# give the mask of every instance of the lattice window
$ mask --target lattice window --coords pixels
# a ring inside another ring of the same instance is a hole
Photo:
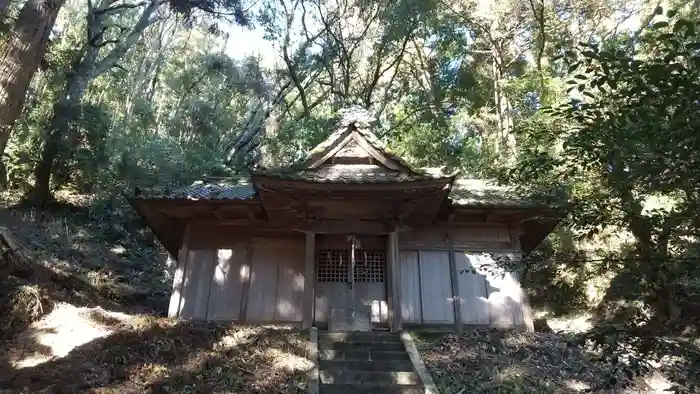
[[[317,256],[317,282],[348,282],[348,268],[351,264],[350,259],[350,249],[319,249]],[[384,282],[386,262],[386,253],[382,250],[369,250],[357,249],[355,252],[355,266],[353,272],[355,282],[376,282],[380,283]]]
[[[355,282],[384,282],[386,262],[386,253],[382,250],[366,250],[360,249],[356,251],[356,263],[354,269],[354,278]]]
[[[317,282],[348,282],[348,268],[350,264],[350,249],[319,249],[317,256]]]

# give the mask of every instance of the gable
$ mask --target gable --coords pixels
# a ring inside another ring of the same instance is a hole
[[[371,120],[367,111],[361,108],[352,107],[343,111],[334,131],[322,142],[312,149],[307,156],[291,166],[261,169],[252,172],[255,179],[272,178],[290,180],[301,180],[313,183],[383,183],[387,184],[411,181],[431,181],[441,179],[448,181],[454,177],[443,174],[432,174],[420,169],[414,169],[401,158],[390,153],[385,146],[371,130]],[[253,180],[257,184],[259,180]]]
[[[323,166],[335,164],[356,164],[360,165],[369,164],[373,164],[390,170],[409,174],[414,173],[407,165],[395,157],[390,155],[382,148],[377,146],[367,138],[366,132],[359,130],[354,124],[350,124],[342,134],[335,133],[330,138],[332,141],[327,140],[317,146],[307,158],[303,166],[308,169],[315,169]]]
[[[352,139],[346,143],[331,159],[332,163],[337,163],[338,161],[342,161],[342,159],[367,159],[367,161],[373,160],[371,154],[365,149],[364,149],[356,140]]]

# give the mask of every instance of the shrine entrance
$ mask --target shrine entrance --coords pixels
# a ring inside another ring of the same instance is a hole
[[[368,331],[387,325],[387,293],[386,278],[387,267],[386,236],[365,236],[350,234],[321,237],[316,254],[317,289],[326,299],[329,316],[328,325],[330,331]]]

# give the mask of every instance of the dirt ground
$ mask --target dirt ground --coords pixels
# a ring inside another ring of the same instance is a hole
[[[598,393],[631,393],[661,394],[670,384],[658,374],[635,380],[630,388],[600,389],[599,385],[611,370],[608,365],[594,362],[580,347],[570,345],[570,336],[560,333],[530,333],[490,329],[469,330],[461,334],[427,333],[413,333],[416,344],[426,365],[442,394],[493,393],[538,393],[567,394],[582,393],[588,390]],[[621,384],[625,377],[618,377]]]
[[[226,324],[178,322],[174,320],[143,315],[134,316],[106,311],[100,308],[81,308],[68,304],[58,304],[50,314],[32,324],[29,329],[17,336],[0,351],[4,355],[0,365],[0,393],[188,393],[197,392],[220,393],[300,393],[306,390],[306,373],[312,367],[307,358],[307,334],[290,327],[278,326],[243,326]]]

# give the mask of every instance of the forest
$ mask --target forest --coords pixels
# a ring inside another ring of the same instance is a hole
[[[594,324],[574,340],[595,345],[598,357],[613,367],[605,383],[614,386],[622,376],[642,375],[660,362],[677,392],[698,392],[700,305],[700,39],[700,0],[691,0],[219,0],[0,0],[0,188],[32,212],[58,215],[67,200],[89,201],[89,218],[117,217],[124,223],[136,220],[121,196],[135,188],[173,188],[202,178],[244,175],[253,168],[290,164],[328,136],[340,108],[360,104],[379,120],[376,131],[393,152],[417,166],[448,167],[465,177],[493,179],[533,197],[554,195],[567,202],[570,212],[553,233],[527,259],[525,283],[534,307],[550,316],[589,315]],[[240,31],[256,31],[274,57],[237,51]]]

